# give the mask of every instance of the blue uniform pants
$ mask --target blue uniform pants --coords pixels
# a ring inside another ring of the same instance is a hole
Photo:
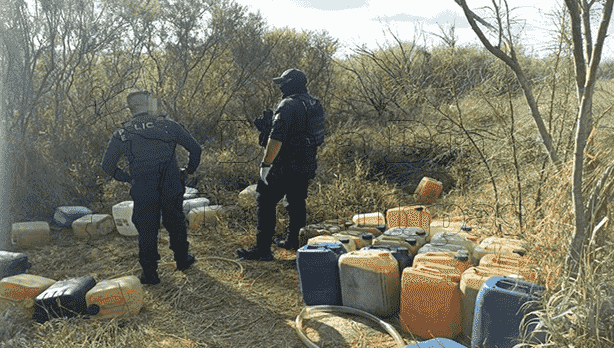
[[[162,215],[163,225],[169,234],[170,248],[174,253],[175,260],[183,261],[187,256],[189,245],[187,238],[187,231],[183,209],[183,196],[185,188],[181,183],[182,191],[177,191],[178,183],[169,184],[170,180],[182,181],[176,176],[170,176],[166,181],[163,173],[157,173],[139,178],[133,182],[130,194],[134,202],[132,221],[139,232],[139,259],[143,268],[154,268],[160,258],[158,251],[158,231],[160,227],[160,219]]]
[[[259,181],[257,189],[258,193],[257,198],[257,217],[258,229],[256,237],[257,241],[257,248],[264,250],[270,250],[273,236],[275,234],[276,218],[276,207],[280,200],[285,196],[287,202],[286,207],[289,216],[288,239],[298,241],[298,237],[300,229],[305,226],[306,218],[306,201],[309,181],[315,177],[315,170],[299,171],[273,166],[267,177],[268,186],[261,181]]]

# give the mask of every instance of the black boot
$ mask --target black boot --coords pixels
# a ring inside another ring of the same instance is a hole
[[[184,271],[188,269],[191,265],[195,263],[196,259],[195,258],[192,254],[188,252],[185,257],[180,260],[176,260],[177,270],[182,271]]]
[[[143,270],[142,274],[139,276],[141,284],[148,285],[155,285],[160,283],[159,277],[157,273],[157,262],[152,263],[148,262],[141,262]]]
[[[256,247],[254,247],[250,249],[241,249],[237,250],[238,258],[245,260],[270,261],[274,260],[274,258],[269,247],[267,251]]]

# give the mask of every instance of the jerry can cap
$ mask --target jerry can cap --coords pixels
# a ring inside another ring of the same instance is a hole
[[[405,239],[405,242],[409,243],[411,246],[412,244],[412,246],[417,244],[417,240],[414,238],[409,238]]]
[[[468,253],[464,252],[461,252],[464,250],[462,250],[455,254],[455,259],[458,261],[465,262],[469,260],[469,256]]]
[[[416,230],[416,234],[420,236],[422,236],[426,235],[426,231],[424,229],[420,228],[419,228],[417,229]]]
[[[346,244],[350,243],[350,239],[346,237],[340,237],[339,240],[341,243]]]
[[[461,226],[461,230],[467,232],[468,232],[472,231],[472,227],[470,225],[464,224]]]
[[[373,238],[373,234],[371,233],[365,233],[361,234],[361,239],[366,240],[372,240]]]

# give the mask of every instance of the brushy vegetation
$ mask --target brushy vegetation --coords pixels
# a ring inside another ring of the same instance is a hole
[[[150,88],[163,99],[165,112],[182,123],[204,147],[197,188],[213,203],[231,207],[222,222],[190,231],[190,240],[200,262],[185,275],[174,271],[167,238],[162,231],[161,286],[147,288],[145,308],[137,317],[110,321],[62,320],[36,325],[18,308],[1,308],[0,347],[177,347],[298,347],[302,345],[292,330],[293,321],[302,306],[293,257],[275,248],[276,263],[233,262],[235,249],[254,243],[255,209],[236,206],[238,192],[257,181],[262,150],[257,144],[257,133],[251,122],[265,108],[274,106],[280,95],[270,79],[291,66],[307,72],[310,92],[322,100],[327,116],[327,138],[319,153],[319,170],[309,188],[308,223],[383,210],[401,204],[411,204],[413,190],[424,175],[444,182],[444,195],[431,209],[437,217],[464,216],[480,236],[510,236],[528,241],[544,283],[548,286],[539,315],[553,347],[604,347],[613,345],[613,285],[610,271],[614,265],[612,242],[612,189],[604,190],[598,199],[602,207],[594,220],[610,219],[593,237],[578,281],[563,279],[561,269],[573,228],[570,173],[577,110],[572,60],[558,53],[541,59],[521,58],[563,166],[557,170],[549,161],[514,75],[500,62],[477,47],[436,47],[429,49],[400,40],[373,51],[357,47],[350,58],[333,59],[338,44],[325,33],[299,32],[288,29],[268,29],[260,17],[227,2],[211,10],[206,24],[213,30],[206,44],[170,40],[168,45],[128,53],[129,44],[109,47],[102,53],[85,54],[82,61],[55,62],[73,73],[71,79],[58,79],[51,90],[42,84],[49,65],[39,65],[35,74],[42,96],[36,107],[18,108],[20,100],[12,100],[15,137],[10,153],[11,183],[9,203],[12,222],[51,219],[55,206],[84,204],[99,213],[110,213],[113,204],[129,199],[128,185],[110,180],[98,167],[109,135],[128,116],[124,97],[135,88]],[[62,231],[48,247],[26,251],[34,264],[31,273],[57,279],[90,274],[99,280],[139,273],[136,240],[114,236],[95,241],[75,241],[68,231]],[[611,160],[614,140],[611,63],[603,65],[593,107],[595,124],[587,154],[585,192],[589,198]],[[314,321],[310,325],[313,339],[326,347],[389,346],[386,334],[358,323],[350,341],[323,335],[332,332]],[[284,236],[287,216],[280,204],[277,234]],[[180,163],[186,163],[186,152],[179,150]],[[406,342],[412,342],[411,334],[403,333]]]

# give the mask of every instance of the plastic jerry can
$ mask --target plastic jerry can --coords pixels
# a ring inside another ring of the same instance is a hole
[[[521,256],[517,254],[487,254],[482,257],[479,263],[479,267],[492,268],[502,268],[509,271],[512,274],[516,274],[524,278],[529,281],[534,282],[537,280],[537,273],[531,269],[531,266],[535,265],[535,261],[531,258],[527,256]]]
[[[36,298],[34,315],[34,319],[39,323],[43,323],[52,318],[68,318],[80,315],[86,314],[87,307],[85,297],[86,293],[95,286],[96,282],[92,276],[84,276],[77,278],[73,278],[56,282],[39,295]]]
[[[342,301],[338,262],[340,256],[346,253],[345,249],[337,243],[322,243],[307,245],[300,248],[296,254],[296,259],[300,292],[306,305],[341,305]]]
[[[322,235],[331,235],[338,232],[342,230],[338,225],[323,223],[318,224],[312,224],[304,227],[300,229],[299,234],[299,245],[303,246],[307,244],[308,240],[314,237]]]
[[[355,224],[354,224],[347,227],[347,231],[353,231],[363,233],[371,233],[374,237],[378,237],[381,236],[386,229],[386,225],[380,225],[373,227],[363,226],[359,226]]]
[[[459,252],[453,253],[438,251],[435,252],[419,253],[414,258],[414,264],[427,263],[434,263],[454,267],[462,273],[473,265],[468,257],[468,253]]]
[[[431,243],[455,244],[465,248],[472,255],[475,248],[479,243],[479,237],[465,232],[438,232],[431,236]]]
[[[546,287],[516,278],[498,277],[492,277],[485,281],[477,294],[471,343],[471,348],[488,347],[510,348],[519,343],[520,325],[524,315],[538,308],[538,303],[533,301],[538,301]],[[528,322],[538,319],[534,315],[530,315],[524,320]]]
[[[463,323],[463,335],[471,340],[471,338],[474,319],[475,303],[477,294],[483,283],[491,277],[496,276],[509,276],[511,273],[504,269],[499,269],[479,267],[471,267],[461,274],[460,287],[462,295],[462,299],[463,315],[462,319]]]
[[[11,233],[12,243],[17,246],[23,248],[34,246],[40,246],[48,244],[51,238],[50,231],[50,227],[47,222],[38,221],[34,222],[27,222],[13,223]]]
[[[379,212],[375,212],[371,213],[363,213],[354,215],[352,219],[353,223],[357,225],[362,227],[366,226],[373,227],[381,226],[386,224],[385,218],[383,214]]]
[[[183,210],[185,215],[187,216],[192,209],[208,206],[210,202],[210,200],[206,198],[200,197],[202,198],[196,198],[188,199],[183,201]]]
[[[373,233],[365,233],[354,231],[343,231],[338,233],[333,234],[334,237],[341,238],[348,238],[352,240],[355,246],[355,250],[359,250],[372,244],[373,238]]]
[[[27,254],[23,253],[12,252],[6,251],[0,251],[0,279],[11,276],[27,272],[31,268],[31,264],[28,260]]]
[[[401,279],[400,312],[400,325],[404,330],[424,338],[435,337],[453,338],[461,332],[461,295],[459,287],[460,274],[456,272],[445,273],[436,267],[426,267],[422,266],[418,268],[410,267],[404,269]]]
[[[338,236],[320,235],[322,236],[317,236],[309,239],[307,243],[308,245],[312,244],[331,243],[337,243],[343,246],[346,252],[355,251],[356,247],[353,239],[348,238],[347,236],[343,236],[337,237]]]
[[[432,220],[431,214],[426,207],[419,205],[414,205],[412,206],[407,206],[397,207],[386,210],[386,220],[388,228],[401,227],[419,227],[428,231]]]
[[[460,282],[460,277],[462,273],[460,270],[455,267],[446,265],[440,263],[424,262],[414,263],[413,268],[420,270],[432,271],[435,269],[445,274],[450,275],[454,275],[458,276]]]
[[[246,208],[256,206],[256,199],[257,195],[256,188],[257,186],[258,185],[254,184],[249,186],[240,192],[238,198],[238,203],[241,207]]]
[[[405,346],[404,348],[467,348],[467,347],[453,340],[445,338],[434,338],[429,340],[420,342],[415,344]]]
[[[399,312],[400,281],[398,263],[392,254],[386,251],[376,250],[360,250],[341,255],[339,259],[339,270],[343,305],[359,309],[380,317],[391,317]]]
[[[426,232],[424,229],[416,227],[395,227],[387,230],[379,237],[374,240],[372,244],[386,244],[406,247],[414,256],[418,251],[426,242]]]
[[[468,233],[473,230],[472,226],[461,217],[447,217],[440,219],[433,219],[431,223],[430,228],[434,231],[431,231],[431,236],[438,232],[463,232]]]
[[[442,191],[442,183],[435,179],[427,177],[423,177],[417,187],[415,191],[416,201],[421,204],[425,204],[426,205],[435,203],[439,196]]]
[[[125,201],[112,206],[112,212],[116,227],[117,231],[121,234],[127,236],[138,236],[138,232],[135,225],[132,221],[132,215],[134,203],[133,201]]]
[[[139,279],[135,276],[127,276],[123,277],[99,282],[90,290],[85,295],[87,306],[87,313],[101,319],[105,318],[131,316],[137,314],[143,306],[143,289]]]
[[[431,252],[446,252],[450,253],[454,255],[457,254],[461,254],[466,255],[468,260],[471,262],[473,262],[471,255],[467,249],[461,246],[455,244],[435,243],[431,242],[424,245],[418,250],[418,254],[421,254]]]
[[[113,218],[107,214],[88,214],[74,221],[72,225],[73,234],[77,237],[82,238],[94,238],[107,235],[116,229]]]
[[[219,218],[220,218],[225,211],[224,207],[220,205],[210,205],[212,206],[199,207],[191,210],[188,214],[188,223],[190,227],[202,226],[208,223],[213,223]]]
[[[479,245],[475,247],[473,254],[473,261],[475,265],[479,264],[479,260],[485,255],[490,254],[517,254],[523,256],[526,254],[527,250],[525,242],[521,240],[496,237],[488,237],[481,241]]]
[[[183,197],[185,199],[191,199],[196,198],[199,192],[199,190],[195,188],[186,186],[185,189]]]
[[[376,245],[371,245],[366,247],[360,250],[376,250],[390,252],[397,261],[399,268],[399,277],[401,276],[404,269],[408,267],[412,266],[413,256],[406,247],[402,247],[391,245],[381,244]]]
[[[53,227],[64,228],[70,228],[73,222],[78,219],[86,215],[93,213],[91,209],[81,206],[61,206],[56,208],[51,224]]]
[[[19,274],[3,278],[0,281],[0,298],[6,299],[23,305],[27,308],[33,307],[36,297],[56,282],[55,280],[35,275],[27,274]]]

